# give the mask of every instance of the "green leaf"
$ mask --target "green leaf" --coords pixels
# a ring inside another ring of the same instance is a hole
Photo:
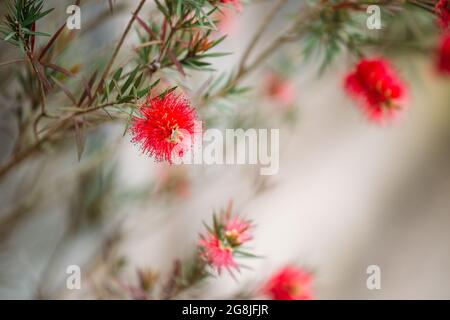
[[[237,249],[234,249],[234,254],[236,254],[242,257],[253,258],[262,258],[264,257],[247,252],[242,251]]]
[[[117,82],[119,80],[123,70],[122,66],[121,68],[118,69],[113,76],[113,80],[114,78]]]
[[[116,85],[117,87],[117,80],[118,82],[120,78],[123,70],[123,68],[119,68],[114,74],[112,79],[107,87],[107,95],[104,100],[106,100],[106,97],[108,97],[110,93],[113,89]]]
[[[210,48],[211,49],[215,47],[223,41],[227,36],[228,35],[225,35],[219,38],[219,39],[214,42]]]
[[[133,89],[138,89],[141,83],[143,77],[143,73],[141,73],[137,78],[133,85]]]
[[[164,16],[168,19],[170,19],[170,15],[166,8],[161,4],[159,0],[155,0],[155,2],[157,6],[159,11],[161,11],[161,14],[162,12]]]
[[[131,73],[127,79],[125,83],[122,87],[120,92],[122,93],[120,94],[124,94],[129,87],[131,85],[135,78],[139,70],[139,66],[140,68],[139,64]]]
[[[143,89],[138,91],[137,93],[137,97],[140,98],[141,98],[145,95],[149,93],[151,89],[153,89],[160,81],[160,79],[157,79],[155,82]]]
[[[30,35],[45,36],[49,36],[47,37],[51,36],[51,35],[47,33],[40,32],[34,31],[36,32],[29,31],[24,32],[25,34]]]
[[[177,87],[178,86],[175,86],[166,90],[162,93],[159,95],[160,99],[164,99],[166,95],[174,91]]]
[[[149,89],[153,89],[158,83],[159,85],[159,83],[161,79],[157,79],[153,84],[151,84]]]
[[[26,26],[31,24],[36,21],[42,18],[55,9],[53,8],[52,8],[48,10],[38,14],[36,16],[32,16],[27,19],[26,20],[22,22],[22,25]]]
[[[128,95],[126,96],[121,97],[116,101],[119,103],[123,103],[132,101],[134,98],[134,96],[132,95]]]
[[[197,56],[190,58],[193,59],[198,59],[211,58],[220,57],[230,55],[233,53],[226,52],[222,53],[218,52],[216,53],[209,53],[201,55],[197,55]]]
[[[15,32],[12,32],[10,33],[2,40],[6,41],[10,40],[15,34]]]

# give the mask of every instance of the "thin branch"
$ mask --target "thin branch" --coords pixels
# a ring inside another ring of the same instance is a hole
[[[22,62],[26,61],[23,59],[15,59],[17,60],[12,60],[0,63],[0,67],[5,66],[11,64]]]
[[[41,61],[44,57],[53,44],[62,32],[66,26],[65,22],[49,40],[45,46],[41,51],[38,57],[38,60]]]
[[[33,144],[23,151],[17,154],[5,164],[0,167],[0,179],[10,170],[15,167],[21,163],[30,156],[36,152],[40,149],[43,143],[49,141],[53,136],[56,133],[60,130],[75,117],[81,115],[87,114],[100,109],[117,104],[117,102],[110,102],[98,106],[85,109],[77,111],[59,120],[54,126],[47,130],[45,134],[38,140]]]
[[[244,52],[242,57],[238,68],[239,72],[244,69],[245,64],[252,50],[253,50],[265,31],[267,29],[271,22],[279,11],[288,0],[279,0],[270,11],[268,15],[264,18],[255,35]]]
[[[433,5],[425,4],[427,3],[422,3],[419,1],[409,0],[408,2],[413,5],[426,11],[432,14],[435,14],[435,10]]]
[[[141,0],[138,6],[134,12],[131,18],[114,51],[112,57],[111,57],[107,66],[103,73],[99,83],[93,95],[95,97],[100,90],[101,90],[105,80],[108,75],[121,48],[127,35],[131,29],[131,27],[134,21],[135,21],[138,14],[142,8],[146,0]]]
[[[209,101],[226,95],[229,90],[234,87],[238,84],[248,75],[262,63],[271,55],[279,49],[283,44],[297,40],[300,35],[302,35],[305,30],[303,29],[301,24],[303,21],[307,21],[306,16],[310,19],[314,19],[320,11],[320,7],[317,9],[305,9],[305,12],[297,17],[290,27],[276,38],[263,50],[259,54],[249,66],[238,69],[237,73],[233,80],[224,88],[217,93],[210,96],[206,99]]]

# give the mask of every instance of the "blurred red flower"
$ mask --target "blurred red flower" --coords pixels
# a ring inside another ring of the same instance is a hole
[[[267,96],[278,102],[283,106],[288,106],[295,102],[296,98],[296,89],[293,81],[282,76],[274,72],[267,73],[265,84],[265,91]]]
[[[191,106],[189,101],[183,96],[177,96],[172,92],[162,97],[160,96],[153,98],[148,97],[145,103],[142,104],[139,109],[141,117],[133,117],[132,121],[131,130],[134,136],[131,142],[140,143],[143,151],[151,156],[154,156],[157,161],[167,161],[172,164],[173,149],[177,146],[182,147],[176,149],[177,155],[181,157],[186,150],[186,148],[190,148],[194,133],[196,116],[195,110]]]
[[[312,274],[300,268],[293,266],[286,266],[280,270],[270,278],[263,288],[263,293],[275,300],[309,300],[313,299],[312,290],[312,284],[313,278]]]
[[[163,195],[167,195],[182,199],[186,199],[190,196],[191,190],[191,183],[186,167],[182,166],[168,166],[164,164],[158,172],[159,185],[157,191]]]
[[[221,210],[219,215],[213,214],[213,225],[209,226],[205,224],[208,232],[206,235],[200,235],[199,247],[200,257],[204,259],[208,264],[220,274],[223,268],[227,269],[233,276],[232,268],[240,270],[235,258],[240,256],[248,257],[255,256],[242,250],[242,245],[253,238],[250,229],[252,226],[251,222],[238,216],[232,216],[232,201],[225,210]]]
[[[443,35],[440,42],[438,53],[437,68],[439,73],[445,75],[450,75],[450,33],[446,33],[448,34]]]
[[[357,65],[355,70],[346,76],[345,81],[345,87],[348,93],[359,101],[359,105],[366,114],[370,120],[381,123],[396,117],[404,108],[407,98],[407,91],[406,86],[399,77],[394,69],[387,60],[380,58],[372,59],[361,59]]]
[[[220,0],[221,3],[226,4],[230,4],[238,11],[242,11],[242,5],[241,0]]]
[[[224,7],[213,16],[218,20],[217,26],[219,35],[234,35],[239,30],[239,26],[240,18],[238,13],[234,10],[230,8]]]
[[[231,274],[232,268],[238,269],[238,265],[235,260],[233,256],[233,249],[222,242],[216,235],[212,234],[208,234],[207,236],[201,239],[199,243],[200,251],[200,256],[206,260],[211,266],[217,270],[220,275],[223,268],[227,269]]]
[[[244,220],[238,217],[233,217],[227,221],[225,229],[225,236],[230,244],[233,246],[238,246],[252,239],[253,238],[249,230],[251,226],[250,222]]]
[[[435,9],[436,13],[438,17],[438,24],[439,24],[441,28],[446,29],[450,26],[450,0],[441,0],[436,4]]]

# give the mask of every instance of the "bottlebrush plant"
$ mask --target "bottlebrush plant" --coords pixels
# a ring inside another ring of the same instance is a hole
[[[213,214],[213,227],[206,226],[208,233],[205,235],[201,235],[201,239],[199,243],[200,255],[208,264],[220,274],[224,268],[232,274],[234,268],[239,271],[239,266],[236,260],[236,256],[252,257],[255,256],[242,250],[242,245],[252,239],[251,228],[251,222],[237,216],[232,216],[232,208],[230,204],[226,211],[222,212],[218,217]]]
[[[204,297],[195,290],[202,284],[231,273],[238,284],[241,272],[253,272],[240,266],[242,257],[255,257],[253,250],[243,248],[256,236],[253,224],[235,213],[230,206],[218,215],[212,214],[212,226],[207,225],[198,242],[192,241],[192,252],[174,262],[172,269],[164,273],[148,268],[139,268],[133,281],[121,272],[128,261],[117,251],[122,238],[120,224],[109,213],[150,199],[156,203],[163,192],[187,193],[193,183],[188,174],[172,179],[162,187],[150,180],[140,190],[126,189],[117,183],[117,145],[122,141],[140,146],[150,165],[154,161],[172,164],[172,150],[183,141],[185,132],[193,134],[195,120],[200,120],[207,127],[244,124],[259,121],[258,102],[265,97],[289,106],[309,92],[302,92],[290,78],[298,72],[291,70],[289,80],[268,66],[273,56],[294,48],[296,64],[318,64],[318,78],[339,59],[348,66],[340,90],[349,96],[348,103],[376,122],[384,122],[400,112],[408,112],[407,99],[408,78],[402,74],[393,57],[407,47],[409,52],[426,53],[431,65],[435,58],[435,48],[439,47],[439,71],[448,75],[450,62],[448,34],[449,1],[423,0],[387,0],[383,1],[351,0],[293,1],[282,28],[273,31],[271,23],[288,4],[287,0],[270,1],[271,8],[258,22],[248,43],[242,44],[243,52],[235,66],[220,73],[215,70],[214,59],[233,54],[223,47],[225,37],[218,28],[232,9],[239,17],[253,8],[253,1],[226,0],[105,1],[102,13],[83,23],[82,30],[68,30],[65,16],[60,16],[42,0],[7,0],[0,4],[5,8],[0,28],[2,36],[0,70],[2,81],[0,92],[5,122],[17,132],[3,137],[2,144],[8,149],[0,164],[0,182],[4,189],[12,179],[23,179],[31,192],[21,192],[21,201],[10,201],[15,208],[6,212],[0,222],[0,241],[4,241],[33,210],[33,204],[53,195],[50,186],[36,185],[23,178],[25,163],[38,178],[39,167],[31,164],[52,163],[66,154],[68,146],[74,146],[82,168],[59,170],[55,166],[53,174],[75,172],[77,184],[69,205],[68,226],[60,245],[65,246],[75,235],[87,231],[82,227],[105,225],[109,231],[92,263],[87,264],[88,273],[103,272],[103,280],[95,289],[95,298],[120,297],[144,299],[191,297]],[[275,299],[310,299],[314,280],[311,274],[290,264],[272,276],[262,290],[254,289],[248,298],[261,295]],[[88,50],[81,51],[85,34],[99,40],[99,26],[123,11],[131,4],[135,6],[117,40],[108,40],[106,49],[90,44]],[[366,29],[367,6],[379,4],[386,20],[383,33]],[[45,285],[59,250],[55,250],[34,291],[37,298],[58,297],[59,290],[49,290]],[[421,33],[410,31],[415,27],[401,19],[408,14],[420,16],[417,23],[423,23]],[[435,46],[421,40],[420,34],[432,35],[442,33],[442,40],[433,39]],[[267,189],[269,183],[259,181],[255,186],[255,196]],[[106,130],[111,123],[120,124],[122,131]],[[271,72],[250,81],[248,76],[267,71]],[[264,93],[256,96],[252,90],[262,84]],[[262,45],[263,37],[269,32],[276,35]],[[250,100],[255,107],[241,108],[242,102]],[[90,8],[79,0],[74,3],[86,11]],[[272,109],[266,118],[272,120],[278,111]],[[390,31],[391,25],[400,25],[400,32]],[[59,27],[53,28],[49,21],[58,21]],[[60,181],[54,189],[61,189]]]
[[[382,122],[387,121],[396,116],[403,111],[407,95],[405,85],[398,77],[388,62],[379,58],[374,59],[363,59],[356,65],[356,70],[347,76],[345,82],[345,86],[349,93],[357,99],[361,99],[361,107],[370,119],[377,122]]]

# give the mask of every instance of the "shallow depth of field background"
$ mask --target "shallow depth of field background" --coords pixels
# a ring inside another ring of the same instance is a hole
[[[258,175],[258,168],[253,166],[190,166],[176,169],[189,178],[187,190],[180,195],[168,196],[161,192],[135,196],[143,186],[160,183],[165,165],[155,163],[130,142],[130,135],[122,137],[123,123],[107,124],[87,138],[106,137],[109,145],[117,145],[117,150],[100,162],[99,170],[106,174],[114,162],[116,171],[114,188],[100,191],[105,200],[101,218],[90,224],[80,218],[80,224],[86,224],[72,235],[65,232],[68,217],[77,213],[75,192],[79,192],[80,172],[86,162],[77,162],[73,139],[69,138],[63,153],[40,157],[23,165],[19,171],[0,182],[0,215],[20,204],[29,208],[11,228],[2,228],[0,236],[0,298],[36,298],[38,287],[54,298],[95,298],[94,284],[106,281],[101,269],[82,276],[82,291],[64,290],[66,265],[77,264],[83,267],[92,264],[113,229],[119,225],[122,235],[116,251],[127,260],[121,278],[132,283],[136,278],[136,268],[151,268],[160,271],[162,276],[169,271],[175,258],[184,257],[195,248],[199,232],[205,231],[201,221],[210,222],[213,214],[232,200],[236,210],[255,221],[254,239],[250,244],[254,253],[264,255],[264,259],[252,259],[245,262],[252,269],[243,269],[236,281],[227,275],[209,280],[198,296],[204,298],[227,298],[250,283],[258,283],[287,262],[303,265],[315,272],[315,292],[318,299],[335,299],[450,298],[450,79],[437,78],[433,70],[432,57],[405,55],[395,57],[394,62],[411,89],[410,106],[403,119],[394,125],[380,126],[369,123],[342,90],[342,78],[352,65],[344,54],[321,76],[317,76],[317,65],[299,63],[294,79],[298,97],[295,107],[296,122],[280,122],[280,173],[267,178]],[[236,31],[218,49],[235,53],[215,61],[217,70],[228,70],[234,67],[263,15],[271,5],[271,1],[243,9]],[[127,21],[135,1],[94,33],[86,32],[79,45],[72,49],[74,58],[81,57],[119,37]],[[223,111],[226,118],[231,112],[260,106],[268,114],[279,114],[286,111],[272,101],[255,99],[257,91],[237,104],[235,109]],[[13,134],[3,96],[7,83],[0,84],[1,124],[0,162],[4,160],[10,147],[4,137]],[[366,268],[374,264],[381,267],[381,290],[368,290]],[[82,12],[83,20],[108,7],[103,1],[91,1]],[[292,0],[271,27],[273,35],[278,31],[290,9],[298,4]],[[16,54],[1,42],[0,61],[10,60]],[[198,75],[187,79],[187,87],[197,88],[207,77]],[[266,67],[248,79],[247,83],[258,86]],[[64,17],[66,5],[58,1],[53,17]],[[124,62],[133,40],[130,36],[119,60]],[[265,184],[269,189],[255,195],[255,185]],[[54,31],[60,18],[43,27]],[[295,48],[285,47],[290,56],[295,55]],[[125,202],[134,195],[138,200]],[[0,69],[2,76],[8,70]]]

